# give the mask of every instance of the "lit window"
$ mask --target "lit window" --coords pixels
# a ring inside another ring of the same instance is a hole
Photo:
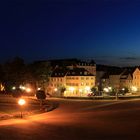
[[[85,83],[81,83],[81,86],[85,85],[83,84]]]
[[[86,77],[86,81],[87,80],[90,78]]]
[[[83,73],[86,75],[87,75],[87,72]]]

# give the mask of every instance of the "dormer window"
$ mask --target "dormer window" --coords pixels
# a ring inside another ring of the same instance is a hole
[[[86,70],[84,73],[86,76],[88,74]]]

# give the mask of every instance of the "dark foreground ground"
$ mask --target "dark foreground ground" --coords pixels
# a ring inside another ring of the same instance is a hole
[[[98,101],[82,100],[50,99],[49,102],[55,102],[59,104],[59,105],[55,110],[41,114],[26,117],[22,119],[17,118],[5,120],[0,120],[0,140],[58,140],[105,140],[136,140],[140,138],[140,100],[108,101]]]

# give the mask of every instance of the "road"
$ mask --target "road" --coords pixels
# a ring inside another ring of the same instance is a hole
[[[23,119],[14,119],[4,120],[0,122],[0,140],[46,140],[86,140],[100,140],[104,139],[109,140],[134,140],[140,138],[139,128],[140,130],[140,100],[122,101],[96,101],[74,100],[56,99],[52,99],[48,102],[56,102],[59,106],[55,110],[41,114],[36,115],[27,117]]]

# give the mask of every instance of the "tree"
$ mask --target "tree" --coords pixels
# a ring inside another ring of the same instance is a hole
[[[45,84],[49,81],[50,71],[50,66],[48,62],[36,62],[32,63],[29,67],[30,67],[30,72],[31,72],[34,79],[36,83],[37,88],[38,86],[45,90]]]
[[[40,102],[40,106],[44,105],[43,104],[43,102],[46,98],[46,95],[44,90],[39,90],[36,92],[36,96],[37,98]]]
[[[66,88],[62,86],[62,87],[59,88],[60,92],[61,95],[59,96],[63,96],[63,95],[66,90]]]
[[[92,87],[91,89],[92,93],[96,93],[97,92],[97,88],[96,87]]]
[[[6,88],[6,90],[10,91],[8,90],[10,90],[12,86],[18,86],[22,83],[24,82],[25,67],[24,60],[22,58],[16,57],[11,61],[6,62],[3,66],[4,74],[5,74],[4,81]]]
[[[120,93],[124,95],[129,92],[128,88],[126,87],[125,87],[121,89],[120,92]]]
[[[5,75],[1,64],[0,67],[0,92],[5,92],[4,79]]]

